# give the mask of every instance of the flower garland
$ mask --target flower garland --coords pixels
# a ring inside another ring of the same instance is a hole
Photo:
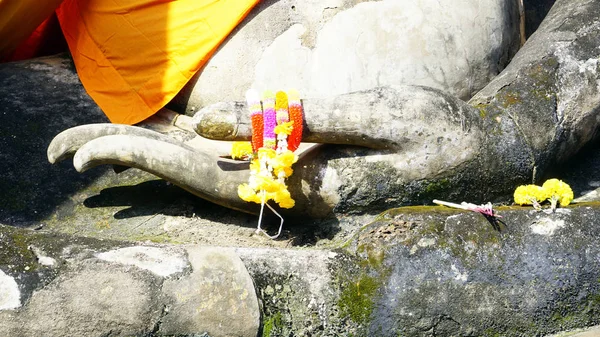
[[[249,183],[238,186],[238,195],[242,200],[261,204],[261,208],[256,232],[262,232],[271,238],[277,238],[281,232],[284,219],[267,202],[272,200],[282,208],[292,208],[295,204],[284,181],[293,173],[292,166],[299,158],[292,152],[298,148],[301,138],[303,118],[302,109],[297,91],[291,92],[292,101],[288,103],[288,94],[282,91],[276,93],[265,91],[262,97],[262,109],[261,107],[258,93],[253,90],[249,90],[246,97],[251,117],[252,128],[251,155],[247,154],[251,146],[239,144],[235,144],[232,148],[232,158],[251,158]],[[265,204],[282,220],[276,236],[270,236],[260,228]]]
[[[569,185],[558,179],[549,179],[540,186],[531,184],[529,185],[522,185],[516,188],[513,198],[516,204],[523,205],[532,205],[537,210],[541,210],[542,208],[540,204],[546,200],[550,201],[552,213],[556,209],[558,204],[563,207],[569,205],[574,197],[573,191]]]
[[[262,108],[259,96],[257,92],[253,90],[249,90],[246,95],[248,107],[250,111],[252,132],[252,152],[255,153],[263,146],[263,137],[262,137],[264,125]]]
[[[288,137],[288,149],[293,152],[297,149],[300,144],[302,136],[303,130],[303,112],[301,103],[298,92],[294,90],[290,90],[288,93],[289,107],[289,117],[294,126],[291,133]]]

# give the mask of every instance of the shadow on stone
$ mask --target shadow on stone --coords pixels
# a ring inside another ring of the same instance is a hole
[[[107,122],[106,117],[86,93],[80,83],[70,59],[65,55],[59,58],[46,58],[21,62],[0,64],[0,173],[0,223],[16,226],[28,226],[51,215],[56,206],[68,200],[73,193],[89,185],[107,170],[100,170],[84,175],[77,173],[69,162],[51,166],[46,157],[46,149],[52,138],[63,130],[80,124]]]

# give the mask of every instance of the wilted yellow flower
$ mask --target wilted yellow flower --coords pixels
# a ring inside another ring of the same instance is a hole
[[[552,205],[552,209],[555,209],[557,202],[562,206],[566,206],[570,204],[574,197],[573,191],[569,185],[560,180],[556,179],[548,179],[542,186],[548,196]]]
[[[547,198],[545,191],[542,187],[536,185],[530,184],[528,185],[522,185],[517,188],[514,193],[514,203],[521,205],[534,205],[539,202],[546,200]]]
[[[249,142],[234,142],[232,145],[231,153],[230,153],[232,158],[235,159],[244,159],[249,158],[252,154],[252,144]]]

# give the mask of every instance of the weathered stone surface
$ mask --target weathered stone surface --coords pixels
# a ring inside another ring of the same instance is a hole
[[[102,169],[85,176],[73,176],[67,180],[63,179],[65,172],[74,172],[73,168],[62,165],[54,166],[47,164],[46,149],[51,139],[62,128],[108,120],[86,93],[81,85],[68,56],[60,58],[46,58],[22,62],[0,64],[0,119],[0,169],[3,173],[0,179],[0,223],[25,226],[51,215],[59,204],[69,201],[70,194],[87,186],[108,169]]]
[[[346,255],[342,252],[334,252],[330,250],[308,250],[249,248],[237,248],[237,252],[246,265],[255,282],[263,306],[262,331],[262,336],[347,336],[358,331],[357,324],[340,315],[338,307],[339,289],[337,282],[337,273],[348,265],[337,261],[344,261]]]
[[[560,330],[597,324],[600,305],[597,300],[600,293],[599,271],[594,261],[599,258],[600,248],[596,240],[599,209],[596,205],[564,209],[554,214],[508,209],[500,211],[503,221],[493,224],[480,215],[448,212],[419,214],[401,210],[388,212],[356,238],[356,247],[359,254],[370,262],[371,267],[362,270],[364,277],[375,279],[380,291],[374,296],[369,326],[369,333],[384,336],[396,336],[399,332],[408,335],[500,335],[504,336],[541,335]]]
[[[519,47],[517,1],[487,0],[471,0],[458,3],[428,0],[410,1],[387,0],[383,1],[321,0],[303,1],[287,0],[283,1],[262,1],[236,31],[209,61],[197,78],[181,96],[178,102],[191,114],[206,105],[218,102],[243,99],[247,88],[265,89],[274,88],[297,88],[305,98],[326,97],[383,86],[404,84],[423,85],[443,90],[462,98],[469,98],[500,72]]]
[[[247,246],[295,247],[314,244],[323,249],[237,249],[254,279],[264,306],[263,331],[271,335],[396,335],[401,332],[418,336],[486,335],[532,336],[599,323],[599,287],[598,206],[593,204],[550,215],[514,209],[500,209],[505,224],[497,231],[479,215],[428,208],[391,210],[354,237],[347,246],[340,243],[368,221],[339,216],[332,225],[323,221],[305,231],[295,226],[279,243],[251,235],[256,218],[233,216],[206,203],[197,204],[164,182],[124,181],[121,186],[112,173],[87,187],[68,184],[80,175],[62,168],[48,185],[43,174],[46,166],[35,164],[27,177],[39,186],[17,185],[42,197],[31,198],[32,209],[37,211],[53,191],[47,186],[66,186],[60,201],[50,201],[43,215],[35,216],[26,206],[19,211],[1,208],[2,222],[38,227],[47,222],[41,231],[17,232],[0,226],[0,270],[9,277],[2,280],[14,292],[13,281],[17,283],[21,308],[0,311],[0,331],[15,335],[28,332],[20,325],[25,318],[36,319],[45,312],[28,309],[31,303],[55,305],[65,312],[73,312],[72,303],[53,303],[49,292],[73,294],[78,272],[97,273],[101,267],[132,283],[135,289],[164,285],[164,278],[146,268],[148,259],[170,261],[149,252],[131,264],[127,243],[86,239],[79,236],[106,238],[130,238]],[[594,54],[568,44],[587,43],[592,48],[598,35],[594,16],[596,3],[562,1],[562,10],[553,13],[546,45],[573,51],[575,62],[564,55],[558,63],[561,101],[553,101],[568,118],[556,132],[557,144],[564,141],[565,147],[558,149],[544,137],[532,137],[536,116],[528,117],[526,112],[536,110],[517,99],[509,90],[514,83],[524,84],[529,72],[509,72],[510,84],[500,81],[499,97],[484,92],[492,107],[477,105],[486,123],[501,125],[485,134],[488,142],[513,153],[523,161],[505,166],[502,155],[495,161],[484,161],[472,171],[483,177],[483,184],[471,186],[482,199],[514,189],[515,183],[530,180],[528,152],[519,154],[529,142],[536,151],[550,143],[550,157],[557,153],[569,156],[584,144],[594,142],[595,77]],[[162,293],[133,291],[141,303],[157,303],[152,309],[134,311],[138,320],[119,319],[123,332],[144,328],[147,336],[158,335],[168,296]],[[432,197],[451,196],[456,187],[441,180],[439,184],[422,185],[424,193],[414,200],[428,202]],[[329,146],[314,154],[331,153],[330,160],[359,154],[361,158],[373,155],[367,150]],[[388,184],[386,172],[377,184],[357,182],[356,204],[369,206],[369,188]],[[590,30],[573,41],[570,37],[574,20],[582,18]],[[100,260],[97,253],[108,252],[126,258],[120,263]],[[533,70],[546,67],[535,58],[519,58]],[[120,283],[108,274],[91,283],[92,289],[103,290],[100,280]],[[542,161],[532,176],[538,178],[554,163]],[[22,158],[2,147],[1,154],[17,165]],[[40,143],[45,143],[64,126],[49,125],[56,130],[40,136]],[[174,279],[191,277],[192,267],[167,277]],[[543,136],[552,131],[551,122],[541,118]],[[591,186],[595,172],[586,174],[582,186]],[[581,77],[588,81],[588,90],[578,91]],[[509,115],[494,114],[505,105],[511,109]],[[579,117],[569,102],[584,106]],[[18,182],[18,171],[10,167],[11,181]],[[81,236],[54,235],[48,228]],[[58,106],[76,110],[72,99]],[[20,96],[17,106],[24,106],[30,96]],[[93,325],[100,335],[108,333],[104,326]],[[508,179],[504,192],[495,182]],[[86,298],[87,308],[102,301]],[[552,77],[557,74],[548,71],[535,78]],[[23,125],[40,121],[32,117],[23,120]],[[19,124],[10,124],[7,134],[18,128]],[[34,81],[39,72],[22,78]],[[51,82],[61,92],[63,82]],[[8,148],[16,143],[0,138]],[[199,211],[208,221],[191,215]],[[112,318],[103,312],[97,316],[105,320]],[[348,158],[346,169],[352,169],[353,162]],[[311,181],[331,176],[306,177]],[[124,172],[126,178],[140,173]],[[519,129],[509,126],[523,122]],[[40,108],[48,119],[51,113]],[[35,145],[31,153],[39,156]],[[496,150],[491,157],[504,153]],[[57,318],[54,309],[49,317]]]
[[[33,293],[25,307],[17,311],[0,313],[3,323],[0,323],[0,329],[5,335],[20,336],[38,336],[42,335],[59,336],[92,336],[113,335],[117,336],[138,335],[150,332],[160,316],[160,307],[156,301],[158,288],[153,279],[138,273],[135,269],[119,268],[107,268],[101,265],[81,265],[79,270],[65,273],[57,278],[49,285]]]
[[[600,336],[600,326],[596,326],[594,327],[583,329],[578,329],[570,331],[558,333],[547,337],[591,337]]]
[[[21,62],[0,64],[0,169],[3,173],[0,179],[0,224],[15,226],[51,229],[64,233],[108,239],[170,243],[177,242],[224,245],[231,244],[231,237],[240,245],[284,245],[252,236],[256,218],[239,212],[234,212],[199,198],[182,189],[143,171],[130,169],[118,174],[109,167],[96,168],[80,175],[68,161],[50,165],[45,152],[52,138],[67,128],[90,123],[106,123],[107,119],[80,84],[67,54]]]
[[[253,282],[240,258],[233,249],[189,247],[187,251],[189,260],[193,270],[190,274],[176,280],[167,280],[163,285],[163,293],[170,298],[169,310],[164,315],[158,333],[166,335],[191,334],[201,331],[206,332],[212,337],[227,336],[243,336],[252,337],[256,336],[260,323],[260,311]]]
[[[20,297],[20,292],[17,284],[13,277],[7,275],[0,269],[0,310],[14,309],[21,306]]]
[[[0,336],[133,336],[196,335],[208,333],[212,336],[256,336],[259,328],[260,312],[252,280],[240,259],[234,252],[190,246],[185,247],[136,245],[127,242],[103,241],[12,228],[0,225],[0,306]]]
[[[379,219],[363,229],[344,249],[335,252],[279,251],[252,249],[238,250],[256,283],[264,306],[263,332],[268,336],[307,335],[410,336],[541,336],[559,331],[594,325],[600,321],[600,282],[600,270],[595,262],[600,256],[600,246],[597,240],[600,209],[597,205],[565,208],[553,214],[513,208],[499,209],[503,222],[492,224],[479,214],[454,211],[446,208],[402,208],[385,212]]]
[[[188,262],[181,252],[170,252],[163,248],[136,246],[132,247],[126,247],[96,254],[96,257],[103,261],[114,262],[126,265],[132,265],[142,269],[146,269],[159,276],[164,277],[183,272],[188,266]]]

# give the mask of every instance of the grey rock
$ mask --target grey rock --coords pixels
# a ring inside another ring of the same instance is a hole
[[[537,29],[551,8],[554,4],[556,0],[524,0],[525,18],[526,36],[528,37],[532,35]]]
[[[600,256],[600,247],[596,239],[600,209],[596,206],[563,207],[555,214],[536,212],[530,207],[498,209],[502,222],[489,222],[482,215],[438,207],[409,207],[389,210],[363,228],[353,227],[353,236],[346,243],[336,242],[335,249],[203,248],[191,246],[135,245],[131,243],[89,239],[0,226],[0,268],[18,284],[22,307],[0,311],[0,333],[34,337],[43,324],[61,337],[60,327],[68,326],[65,331],[72,334],[103,335],[111,328],[114,335],[162,335],[204,333],[214,336],[228,333],[210,331],[206,324],[212,322],[216,328],[228,321],[229,335],[252,335],[250,329],[243,333],[237,324],[244,320],[257,328],[259,308],[256,299],[250,303],[242,297],[255,291],[262,304],[262,332],[269,336],[397,335],[420,336],[490,335],[515,336],[543,335],[593,325],[600,320],[597,299],[600,294],[600,270],[595,262]],[[153,271],[155,266],[181,260],[188,262],[163,278]],[[254,283],[246,275],[234,283],[228,273],[238,273],[244,264]],[[103,310],[118,305],[112,312],[130,315],[114,317],[108,313],[94,314],[93,308]],[[247,320],[238,317],[222,321],[224,312],[231,314],[231,308],[237,308],[237,315],[246,314]],[[84,315],[94,315],[102,324],[84,324]],[[41,263],[40,256],[55,259],[55,264]],[[215,320],[204,316],[209,307],[215,312]],[[97,258],[109,256],[110,261]]]
[[[507,336],[542,335],[562,330],[593,325],[599,319],[595,301],[600,291],[597,280],[600,273],[593,262],[600,250],[596,241],[595,218],[599,215],[597,207],[574,207],[555,214],[513,209],[499,210],[502,222],[491,223],[479,214],[457,213],[440,209],[440,213],[416,213],[401,210],[388,212],[358,236],[355,247],[360,255],[372,265],[361,272],[375,280],[379,290],[374,297],[368,333],[383,336],[395,336],[399,333],[410,336],[497,335]],[[431,244],[421,245],[425,238]]]
[[[171,252],[163,248],[136,246],[132,247],[126,247],[96,254],[99,259],[110,262],[114,262],[126,265],[132,265],[142,269],[146,269],[159,276],[164,277],[183,272],[188,266],[187,259],[183,256],[182,252]]]
[[[87,94],[80,83],[70,59],[64,55],[60,57],[41,58],[24,62],[4,63],[0,65],[0,117],[2,121],[0,126],[0,170],[4,173],[0,181],[0,206],[0,222],[15,225],[26,226],[52,215],[58,205],[68,202],[72,193],[85,187],[108,170],[101,169],[86,176],[74,175],[68,179],[63,179],[65,172],[74,172],[73,168],[47,165],[46,148],[58,130],[88,123],[106,122],[107,119],[99,108]],[[29,172],[26,179],[21,175],[25,172]]]
[[[163,285],[163,292],[170,300],[167,311],[162,319],[159,333],[166,335],[189,334],[197,332],[207,332],[211,337],[228,336],[242,336],[253,337],[257,335],[260,323],[260,311],[253,283],[244,265],[234,250],[221,248],[195,247],[189,247],[187,251],[189,260],[193,269],[192,273],[176,280],[166,280]]]
[[[256,336],[259,328],[260,311],[252,280],[240,259],[233,251],[196,247],[136,245],[132,243],[72,237],[0,226],[0,287],[3,291],[0,297],[0,335],[13,336],[160,336],[165,335]]]
[[[262,328],[263,336],[308,336],[312,335],[323,336],[343,336],[356,331],[356,325],[351,322],[346,322],[338,313],[338,302],[339,294],[336,282],[336,275],[334,271],[340,269],[342,265],[336,261],[344,259],[346,253],[327,250],[313,250],[249,248],[237,248],[236,251],[244,262],[257,287],[259,297],[262,301],[263,311]]]
[[[600,334],[600,326],[595,326],[590,328],[582,329],[578,329],[570,331],[563,332],[549,336],[547,337],[592,337],[599,336]]]
[[[0,269],[0,310],[15,309],[21,306],[20,296],[20,292],[17,284],[13,277],[9,276]]]
[[[230,100],[243,100],[245,91],[252,87],[259,90],[296,88],[307,98],[329,97],[376,87],[395,85],[423,85],[439,89],[461,98],[469,98],[500,72],[519,47],[517,1],[488,0],[482,1],[470,0],[457,3],[426,0],[412,1],[387,0],[383,1],[318,0],[304,1],[287,0],[283,1],[262,1],[210,60],[197,77],[180,96],[179,104],[190,114],[207,105]]]
[[[34,292],[24,308],[15,312],[2,312],[4,325],[8,323],[8,327],[0,328],[4,335],[23,336],[38,336],[42,335],[61,336],[92,336],[113,335],[117,336],[138,335],[150,332],[160,317],[160,307],[156,301],[158,288],[153,279],[128,268],[107,268],[101,265],[89,265],[72,272],[66,272],[44,288]]]
[[[596,239],[598,230],[595,226],[600,210],[595,207],[570,207],[554,214],[536,212],[529,208],[505,208],[497,210],[503,217],[500,222],[491,223],[480,214],[456,211],[446,208],[401,208],[385,212],[376,221],[365,227],[341,250],[335,252],[294,250],[282,251],[251,249],[238,250],[256,283],[264,306],[263,330],[270,336],[321,336],[344,335],[374,336],[538,336],[595,325],[600,319],[598,304],[600,270],[595,262],[600,256],[600,247]]]

